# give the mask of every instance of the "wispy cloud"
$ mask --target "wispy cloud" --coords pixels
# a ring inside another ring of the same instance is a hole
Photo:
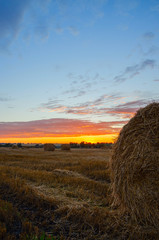
[[[130,79],[139,74],[144,70],[148,68],[154,68],[156,65],[156,61],[152,59],[147,59],[145,60],[140,63],[130,66],[126,67],[123,73],[114,77],[114,81],[118,83],[125,81],[128,79]]]
[[[72,72],[69,72],[67,75],[68,78],[77,82],[74,83],[78,83],[79,81],[83,83],[90,81],[91,82],[97,81],[101,81],[106,80],[105,77],[101,76],[98,72],[96,72],[92,74],[91,74],[88,72],[87,72],[83,74],[76,74]]]
[[[80,120],[60,118],[54,118],[56,119],[41,120],[26,122],[0,122],[0,137],[3,138],[18,138],[45,137],[62,137],[90,135],[96,135],[115,134],[119,132],[121,128],[121,126],[125,124],[127,121],[123,121],[103,122],[95,123],[90,121],[84,120]]]
[[[129,28],[128,24],[121,24],[117,26],[119,27],[118,28],[123,31],[127,31]]]
[[[107,108],[107,113],[111,114],[113,116],[118,116],[123,119],[128,118],[129,118],[133,117],[136,112],[139,108],[143,107],[149,103],[149,100],[142,99],[140,100],[132,101],[122,104],[118,105],[115,107],[108,109]]]
[[[82,120],[63,118],[58,118],[41,120],[25,122],[0,122],[0,138],[17,138],[52,137],[62,137],[90,135],[96,135],[117,134],[125,123],[127,123],[128,119],[133,116],[138,109],[145,106],[149,102],[143,99],[141,100],[132,101],[125,103],[116,105],[115,107],[110,107],[106,108],[98,106],[102,103],[104,98],[112,99],[118,96],[102,96],[95,101],[90,105],[89,103],[77,106],[72,107],[60,106],[55,107],[51,110],[55,111],[64,112],[68,114],[88,115],[89,114],[109,114],[113,116],[117,116],[122,120],[116,121],[110,121],[106,122],[104,121],[96,123],[91,121],[86,120]],[[47,107],[47,104],[44,105]]]
[[[71,34],[75,36],[79,35],[80,32],[79,31],[76,27],[72,26],[69,26],[68,30],[69,30]]]
[[[149,58],[153,56],[154,55],[158,54],[159,50],[159,47],[155,45],[152,45],[148,47],[145,49],[144,49],[143,45],[139,44],[134,48],[132,49],[130,55],[129,53],[128,57],[131,57],[136,54],[138,55],[138,54],[145,58],[149,57]]]
[[[79,22],[78,20],[82,13],[88,13],[87,26],[90,21],[95,21],[103,16],[103,8],[107,1],[108,0],[92,0],[91,2],[83,0],[79,1],[75,0],[58,0],[54,1],[48,0],[33,0],[35,1],[27,0],[1,0],[0,3],[0,51],[9,51],[11,44],[15,41],[21,36],[23,40],[27,41],[33,36],[37,36],[41,39],[47,39],[49,36],[51,31],[55,30],[58,34],[63,32],[66,28],[72,35],[76,36],[80,34],[79,27]],[[85,19],[81,19],[80,25],[86,25]],[[70,17],[73,24],[72,26],[70,22]]]
[[[68,94],[70,95],[69,98],[75,98],[83,96],[92,90],[93,90],[96,85],[101,83],[104,81],[106,81],[105,77],[101,76],[98,72],[92,74],[88,72],[87,72],[83,74],[76,74],[72,72],[69,72],[67,75],[67,77],[70,81],[70,85],[68,90],[63,91],[62,95],[63,94]]]
[[[158,47],[153,45],[154,46],[152,46],[145,52],[143,52],[143,56],[144,54],[145,56],[157,54],[159,52],[159,48]]]
[[[152,8],[151,6],[151,11],[154,11],[159,12],[159,4],[156,5],[155,4]]]
[[[115,7],[117,10],[118,14],[125,16],[129,15],[131,11],[138,7],[138,6],[140,2],[141,1],[135,0],[130,1],[124,0],[115,0]]]
[[[60,34],[63,33],[64,29],[59,25],[57,25],[55,29],[56,32]]]
[[[85,115],[102,116],[112,116],[116,117],[120,119],[128,119],[132,117],[136,112],[139,108],[143,107],[153,101],[149,99],[139,99],[134,101],[130,101],[122,104],[117,104],[120,100],[124,101],[124,97],[119,96],[114,94],[115,95],[103,95],[97,99],[93,101],[88,102],[77,105],[72,106],[68,106],[60,104],[56,105],[57,104],[51,104],[51,102],[46,103],[41,105],[42,106],[38,109],[40,110],[44,110],[50,112],[55,112],[59,113],[83,116]],[[107,107],[107,105],[111,105],[109,104],[114,105],[111,107]]]
[[[152,32],[147,32],[143,34],[143,38],[146,39],[150,40],[154,38],[155,36],[156,35]]]
[[[49,100],[47,103],[42,103],[38,109],[41,110],[46,109],[51,110],[55,108],[60,108],[61,107],[60,102],[62,101],[58,100],[54,100],[50,99]]]
[[[49,36],[49,29],[48,25],[40,24],[40,23],[36,26],[35,27],[35,34],[37,35],[42,39],[47,39]]]
[[[118,94],[114,94],[110,95],[105,94],[103,95],[102,95],[98,98],[92,101],[88,101],[84,103],[79,104],[74,106],[71,105],[71,106],[62,105],[59,100],[51,100],[51,99],[46,103],[42,103],[38,109],[41,110],[58,111],[62,112],[61,110],[63,110],[63,112],[68,112],[69,111],[70,113],[70,110],[75,110],[75,111],[80,109],[85,110],[87,111],[89,107],[90,108],[94,108],[102,105],[105,104],[111,103],[118,100],[123,99],[125,98],[123,97]]]
[[[67,98],[77,98],[85,95],[86,93],[87,95],[87,87],[85,86],[86,87],[82,86],[84,87],[78,86],[70,86],[72,87],[68,90],[62,92],[64,93],[61,94],[68,95],[70,96]],[[90,87],[91,89],[91,85],[90,83]]]
[[[38,36],[41,40],[48,38],[51,29],[53,25],[51,9],[55,3],[49,0],[41,1],[43,0],[33,0],[35,1],[27,0],[17,0],[11,1],[13,0],[7,0],[3,1],[1,0],[0,3],[0,51],[7,51],[12,43],[17,40],[21,33],[24,40],[29,40],[31,36]],[[27,15],[27,21],[25,20]]]
[[[86,93],[87,95],[87,91],[81,90],[79,90],[77,94],[74,96],[72,97],[74,98],[81,97],[85,95]]]
[[[139,64],[138,64],[131,66],[127,67],[125,71],[125,73],[132,73],[137,72],[143,70],[148,67],[154,68],[152,67],[154,67],[156,62],[154,62],[156,61],[151,59],[147,59],[145,60]]]
[[[20,25],[23,19],[24,14],[30,3],[30,0],[22,0],[24,1],[16,0],[12,1],[10,0],[6,0],[4,1],[0,1],[0,48],[4,47],[5,46],[6,47],[11,43],[18,33],[20,28]]]
[[[0,102],[7,102],[13,100],[12,98],[8,97],[0,97]]]
[[[89,77],[88,73],[82,74],[76,74],[72,72],[70,72],[67,74],[67,78],[73,80],[73,84],[74,82],[75,84],[80,82],[79,81],[82,83],[86,82],[90,80],[90,75]]]

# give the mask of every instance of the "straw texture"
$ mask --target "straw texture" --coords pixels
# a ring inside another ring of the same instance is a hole
[[[55,145],[53,144],[44,144],[44,151],[54,151],[55,149]]]
[[[114,206],[118,207],[120,213],[127,212],[131,217],[132,221],[142,224],[145,223],[155,227],[159,229],[159,103],[152,103],[143,108],[139,109],[135,116],[123,127],[114,146],[113,153],[110,164],[112,194],[113,204]]]
[[[70,148],[70,144],[62,144],[61,146],[61,150],[68,150],[69,152]]]

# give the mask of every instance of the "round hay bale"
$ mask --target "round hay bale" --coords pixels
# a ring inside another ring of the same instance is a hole
[[[16,145],[12,145],[12,149],[18,149],[18,146]]]
[[[69,151],[71,148],[70,149],[70,144],[62,144],[61,146],[61,150],[65,150]]]
[[[55,145],[53,144],[44,144],[44,151],[54,151],[55,149]]]
[[[111,182],[113,205],[117,207],[120,213],[128,212],[133,221],[140,223],[147,223],[156,227],[159,228],[159,150],[159,103],[152,103],[143,108],[139,109],[134,117],[123,127],[115,144],[113,150],[113,154],[110,162]]]

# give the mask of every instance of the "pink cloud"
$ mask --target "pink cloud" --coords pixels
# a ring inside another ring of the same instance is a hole
[[[106,99],[107,100],[109,99],[112,101],[120,100],[124,97],[121,97],[114,95],[111,96],[103,95],[101,97],[92,102],[88,102],[81,104],[73,106],[57,105],[53,102],[52,101],[48,103],[41,105],[43,106],[43,110],[47,110],[50,112],[55,112],[67,114],[80,115],[99,115],[103,116],[107,114],[118,117],[124,119],[128,119],[132,117],[133,117],[137,110],[141,107],[143,107],[150,102],[150,101],[143,99],[141,99],[134,101],[127,102],[123,104],[117,105],[113,107],[104,107],[105,103],[107,103]]]
[[[60,137],[69,136],[67,137],[73,136],[92,135],[96,135],[115,134],[119,132],[121,128],[127,121],[102,122],[96,123],[90,121],[82,120],[68,119],[54,118],[56,119],[41,120],[25,122],[1,122],[0,125],[0,138],[19,138],[42,137]]]

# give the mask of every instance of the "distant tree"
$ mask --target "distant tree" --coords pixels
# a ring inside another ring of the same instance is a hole
[[[13,144],[9,143],[7,143],[2,146],[4,147],[12,147]]]
[[[73,148],[79,148],[81,146],[77,143],[70,142],[70,147]]]
[[[83,148],[85,147],[85,142],[83,141],[80,143],[80,147]]]
[[[17,144],[18,148],[22,148],[22,144],[20,143]]]
[[[37,145],[36,143],[35,148],[41,148],[41,147],[38,143]]]

